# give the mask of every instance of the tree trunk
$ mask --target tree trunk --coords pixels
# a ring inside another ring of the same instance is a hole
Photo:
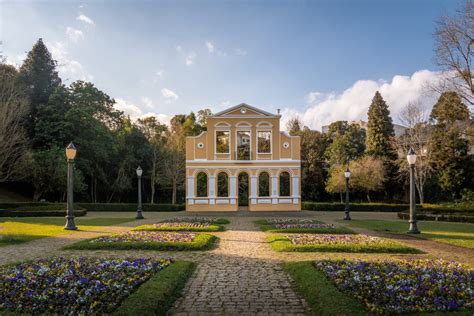
[[[94,203],[97,203],[97,179],[98,178],[94,177]]]
[[[33,196],[33,200],[35,201],[39,201],[40,196],[41,198],[42,192],[40,192],[36,190],[35,189]]]
[[[339,191],[340,195],[340,202],[343,203],[343,196],[342,191]]]
[[[156,178],[156,153],[154,153],[153,164],[152,163],[151,178],[151,199],[150,203],[153,204],[154,204],[155,186]]]
[[[370,196],[368,191],[367,194],[367,199],[370,204],[371,202]]]
[[[172,204],[176,204],[176,195],[177,185],[176,187],[177,182],[176,179],[173,179],[173,183],[172,198]]]
[[[417,185],[417,189],[419,197],[419,203],[422,204],[424,203],[424,193],[422,189],[420,189]]]

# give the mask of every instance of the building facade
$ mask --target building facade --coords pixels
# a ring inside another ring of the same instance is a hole
[[[292,136],[280,131],[280,114],[272,114],[246,104],[240,104],[207,118],[207,131],[199,135],[186,138],[186,210],[191,212],[196,211],[237,211],[242,208],[251,211],[301,211],[301,190],[300,137]]]

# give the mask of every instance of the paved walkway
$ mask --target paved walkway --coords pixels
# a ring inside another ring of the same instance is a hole
[[[260,214],[244,213],[234,214],[219,214],[219,217],[225,217],[231,220],[231,224],[226,225],[227,231],[215,233],[220,239],[218,247],[211,251],[168,252],[160,251],[90,251],[62,250],[63,247],[79,240],[128,230],[132,227],[146,223],[153,223],[167,218],[188,214],[181,213],[149,213],[146,220],[135,221],[115,226],[102,227],[60,236],[45,238],[19,245],[4,247],[0,247],[0,265],[30,259],[55,255],[76,256],[85,255],[105,257],[137,257],[141,256],[158,257],[169,257],[179,260],[197,261],[198,267],[185,288],[183,295],[176,303],[169,313],[179,315],[230,315],[234,314],[253,315],[304,315],[310,313],[307,304],[293,289],[290,278],[282,269],[281,262],[326,259],[358,258],[369,260],[392,258],[437,258],[452,259],[474,265],[474,250],[404,236],[390,235],[390,237],[422,250],[426,253],[413,255],[322,253],[278,253],[273,251],[265,241],[266,233],[260,231],[253,222],[258,219],[272,216],[312,218],[332,223],[341,218],[341,213],[327,212],[276,213]],[[395,214],[379,213],[357,213],[358,218],[396,219]],[[130,216],[124,214],[94,213],[94,217],[108,217]],[[363,229],[356,229],[359,232],[370,232]],[[370,235],[382,235],[371,231]]]

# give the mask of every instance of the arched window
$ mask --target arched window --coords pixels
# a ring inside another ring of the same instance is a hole
[[[259,191],[259,196],[263,197],[267,197],[270,196],[270,178],[268,173],[266,172],[261,172],[259,176],[259,188],[258,193]]]
[[[206,197],[208,196],[207,183],[207,175],[205,172],[201,172],[197,174],[196,178],[197,182],[196,183],[196,196],[199,197]]]
[[[220,197],[228,197],[229,195],[229,179],[227,173],[223,172],[219,172],[217,178],[217,196]]]
[[[281,174],[280,172],[279,183],[279,195],[282,196],[290,196],[290,174],[287,172],[282,172]]]

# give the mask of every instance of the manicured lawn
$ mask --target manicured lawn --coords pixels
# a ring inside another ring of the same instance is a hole
[[[224,231],[224,225],[215,224],[207,222],[171,222],[165,221],[155,224],[145,225],[139,226],[133,229],[137,231],[177,231],[200,232],[211,232]]]
[[[409,235],[416,237],[454,245],[474,249],[474,224],[466,223],[453,223],[429,221],[418,221],[418,227],[422,233],[418,235]],[[405,221],[394,221],[372,220],[352,220],[348,224],[372,230],[383,232],[401,234],[405,234],[408,229],[408,223]]]
[[[357,315],[380,314],[398,314],[402,311],[410,315],[472,315],[472,307],[459,306],[466,303],[466,286],[469,287],[469,272],[454,263],[441,263],[425,261],[397,261],[385,263],[372,263],[356,261],[352,262],[348,261],[306,261],[286,263],[283,267],[290,275],[295,282],[297,291],[302,295],[311,307],[313,315]],[[456,310],[451,312],[443,312],[446,310]],[[458,282],[451,282],[454,277]],[[429,276],[427,280],[422,277]]]
[[[388,239],[375,237],[364,235],[342,235],[314,234],[273,234],[267,239],[274,250],[282,252],[337,252],[360,253],[422,253],[418,249],[412,248],[395,241]]]
[[[125,300],[120,306],[112,315],[166,315],[168,310],[171,308],[176,299],[180,297],[184,286],[196,267],[195,263],[184,261],[179,261],[172,264],[165,269],[156,274],[148,281],[141,286]]]
[[[332,225],[325,224],[319,221],[314,220],[301,222],[293,221],[286,223],[283,222],[279,223],[271,222],[267,220],[259,220],[254,222],[259,226],[262,231],[274,233],[308,233],[331,234],[351,234],[355,233],[350,229],[345,227],[336,227]]]
[[[285,263],[284,268],[295,282],[297,291],[305,298],[306,302],[310,305],[313,315],[367,315],[367,313],[362,305],[354,299],[342,293],[335,287],[333,283],[326,278],[323,273],[317,270],[314,265],[314,261],[307,261],[303,262],[293,262]]]
[[[65,249],[92,250],[104,250],[108,249],[115,250],[176,250],[180,251],[187,250],[208,250],[214,247],[217,237],[209,234],[188,232],[164,232],[142,231],[131,231],[124,233],[106,236],[80,241],[65,248]]]
[[[0,218],[0,246],[23,243],[29,241],[45,237],[61,235],[62,234],[73,233],[73,231],[64,230],[65,220],[64,218]],[[121,224],[135,220],[130,218],[76,218],[76,224],[79,230],[86,230],[103,226],[108,226]]]
[[[171,305],[180,293],[186,281],[194,269],[194,264],[189,262],[174,262],[169,259],[143,258],[108,259],[84,257],[74,258],[59,257],[25,262],[0,268],[0,315],[34,314],[82,315],[89,314],[99,315],[106,314],[129,315],[133,314],[154,315],[165,315]]]

